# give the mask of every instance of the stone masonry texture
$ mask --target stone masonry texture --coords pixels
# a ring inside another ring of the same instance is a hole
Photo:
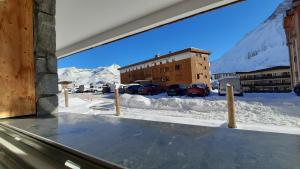
[[[36,72],[36,98],[37,116],[39,117],[50,114],[57,113],[58,103],[58,96],[57,98],[58,88],[57,61],[55,53],[56,51],[56,37],[55,22],[56,4],[56,0],[34,0],[34,52]]]

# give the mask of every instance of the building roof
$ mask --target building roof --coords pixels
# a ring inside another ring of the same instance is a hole
[[[157,55],[153,58],[139,62],[132,64],[119,68],[119,70],[125,69],[130,67],[142,64],[153,61],[162,59],[169,58],[169,57],[184,53],[190,52],[193,53],[197,53],[206,54],[210,55],[210,52],[208,51],[195,48],[188,48],[178,51],[167,54],[160,56],[157,57]]]
[[[277,66],[273,67],[262,69],[252,71],[244,72],[236,72],[236,74],[241,74],[256,73],[266,71],[275,70],[288,69],[291,67],[289,66]]]
[[[202,13],[240,1],[242,0],[153,0],[149,1],[145,0],[87,0],[58,0],[56,3],[56,42],[57,46],[56,57],[61,58],[85,50],[105,44],[155,28],[161,26],[174,22]]]

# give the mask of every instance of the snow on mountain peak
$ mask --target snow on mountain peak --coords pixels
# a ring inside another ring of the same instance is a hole
[[[227,73],[236,72],[251,71],[259,69],[267,68],[275,66],[284,66],[289,65],[289,59],[288,48],[286,45],[286,38],[283,26],[283,20],[287,10],[292,6],[292,0],[286,0],[280,4],[272,14],[270,17],[269,17],[255,29],[249,33],[239,42],[230,50],[217,60],[211,63],[211,69],[212,73]]]
[[[111,83],[117,82],[118,84],[120,81],[120,74],[119,70],[120,66],[115,64],[112,65],[107,67],[100,67],[93,69],[82,69],[74,67],[64,68],[58,69],[59,82],[60,81],[73,81],[77,86],[80,85],[88,85],[92,83],[100,84]]]

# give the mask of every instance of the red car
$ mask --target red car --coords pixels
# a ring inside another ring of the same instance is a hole
[[[162,86],[154,84],[145,84],[147,85],[142,85],[138,90],[138,94],[145,95],[150,95],[162,93],[164,90]]]
[[[210,92],[210,90],[208,86],[206,84],[202,83],[198,83],[196,84],[192,84],[187,90],[187,95],[190,96],[202,96],[200,97],[208,96]]]

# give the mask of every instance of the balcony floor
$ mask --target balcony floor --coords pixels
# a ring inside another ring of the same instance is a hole
[[[233,169],[239,168],[248,169],[258,168],[263,169],[284,169],[291,168],[296,169],[300,168],[300,136],[283,134],[245,131],[223,128],[216,128],[195,126],[155,122],[98,116],[60,113],[57,117],[41,118],[42,119],[31,118],[23,118],[0,120],[1,123],[7,124],[43,137],[99,158],[119,164],[128,168],[139,168],[143,169],[152,168],[175,169],[180,168]]]

